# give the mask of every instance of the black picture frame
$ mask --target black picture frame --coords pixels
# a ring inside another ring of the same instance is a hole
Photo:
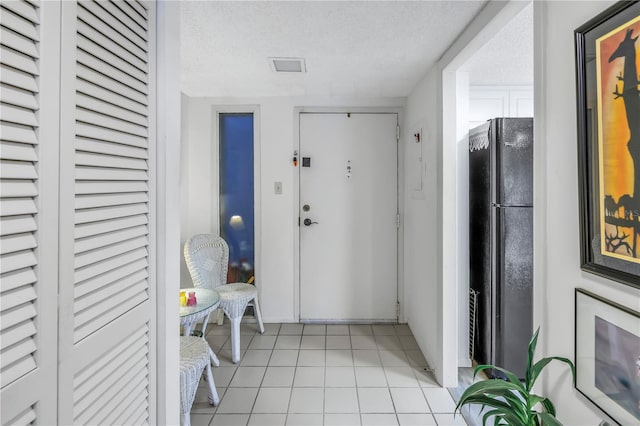
[[[596,48],[596,41],[629,24],[640,15],[640,1],[620,1],[575,30],[575,42],[577,102],[579,188],[581,268],[585,271],[608,278],[640,289],[640,263],[628,259],[640,257],[640,208],[627,210],[622,204],[622,197],[615,204],[621,217],[611,217],[611,209],[605,210],[605,195],[600,186],[601,167],[600,146],[600,116],[598,94]],[[620,84],[624,90],[624,80],[609,91],[611,97],[625,98],[622,93],[616,93]],[[638,189],[635,203],[640,207],[640,183],[635,185]],[[635,246],[630,242],[628,232],[632,233],[632,240],[636,240]],[[629,252],[630,248],[634,249],[630,254],[618,255],[620,251]],[[633,223],[632,228],[625,228],[620,224]],[[617,246],[618,252],[614,253],[608,248]],[[634,49],[639,52],[640,40]],[[640,35],[639,31],[632,33],[633,37]],[[616,231],[617,240],[614,236],[612,228]],[[627,222],[628,213],[632,219]],[[618,243],[627,244],[621,248]],[[636,167],[640,168],[640,158]],[[606,250],[602,250],[604,240]],[[635,182],[639,182],[636,173]],[[618,233],[622,227],[622,234]]]
[[[640,313],[583,289],[575,288],[575,358],[576,374],[575,389],[619,425],[640,424],[640,410],[638,396],[640,389],[639,363],[640,359]]]

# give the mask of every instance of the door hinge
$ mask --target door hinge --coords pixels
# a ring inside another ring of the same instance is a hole
[[[396,218],[396,226],[399,230],[400,226],[400,215],[401,214],[397,213]]]
[[[400,139],[400,127],[398,124],[396,127],[396,139],[398,143]]]
[[[396,302],[396,318],[399,319],[400,315],[400,302],[398,302],[400,301]]]
[[[300,217],[298,217],[298,225],[300,228],[300,224],[301,222]]]

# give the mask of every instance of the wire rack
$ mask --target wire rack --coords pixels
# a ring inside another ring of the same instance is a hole
[[[468,350],[470,359],[474,359],[475,340],[476,336],[477,326],[477,303],[479,292],[471,289],[469,291],[469,343]]]

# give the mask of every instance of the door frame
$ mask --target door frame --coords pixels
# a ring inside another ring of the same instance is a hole
[[[261,202],[262,198],[261,181],[260,106],[256,104],[248,104],[244,105],[213,105],[211,109],[211,164],[215,166],[211,170],[211,210],[212,214],[211,223],[213,232],[221,235],[219,200],[220,193],[219,164],[220,159],[219,120],[221,114],[253,114],[253,146],[254,198],[254,272],[255,286],[258,292],[258,298],[261,298],[262,250],[262,215]]]
[[[300,154],[300,117],[302,113],[332,113],[336,114],[345,113],[377,114],[385,113],[397,115],[397,122],[400,129],[400,136],[396,146],[397,188],[397,210],[400,217],[400,225],[397,231],[397,300],[400,304],[400,310],[397,322],[406,323],[404,308],[404,266],[402,262],[404,246],[404,176],[401,170],[403,170],[404,160],[401,154],[404,150],[403,134],[404,114],[404,109],[400,107],[295,107],[293,121],[293,137],[294,145],[292,155],[296,152]],[[295,322],[300,322],[300,226],[297,219],[299,215],[300,193],[300,168],[301,161],[299,161],[298,166],[294,168],[293,189],[293,204],[292,208],[294,221],[293,228],[294,265],[293,276],[294,288],[293,295],[294,317]]]
[[[443,183],[439,186],[437,197],[439,230],[437,236],[437,242],[441,252],[438,270],[438,280],[441,297],[441,309],[438,313],[439,342],[442,346],[440,365],[441,371],[436,370],[436,378],[443,387],[455,387],[458,383],[459,348],[461,333],[468,341],[468,328],[466,324],[459,325],[458,311],[467,307],[460,307],[460,301],[466,299],[458,294],[468,292],[468,264],[465,260],[469,249],[469,241],[465,234],[468,229],[468,224],[459,222],[468,216],[457,197],[448,197],[444,194],[465,192],[465,182],[460,182],[459,173],[464,164],[460,160],[459,141],[468,136],[468,105],[469,75],[461,70],[468,60],[472,58],[479,49],[494,36],[530,2],[511,0],[505,3],[491,2],[485,7],[441,58],[437,64],[441,89],[438,100],[439,109],[437,136],[440,142],[437,146],[439,161],[438,178]],[[444,238],[443,229],[447,229],[448,238]],[[456,212],[447,216],[446,212]]]

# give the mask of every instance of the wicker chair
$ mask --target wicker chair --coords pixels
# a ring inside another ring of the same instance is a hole
[[[200,379],[204,371],[206,371],[206,379],[208,383],[209,391],[208,399],[210,404],[218,406],[219,400],[211,370],[210,359],[210,349],[206,341],[198,337],[188,336],[180,336],[180,409],[182,424],[186,426],[190,426],[190,413],[195,397]]]
[[[254,310],[260,333],[265,333],[257,297],[257,291],[254,285],[243,283],[226,283],[228,266],[229,252],[227,243],[220,237],[207,234],[198,234],[186,241],[184,248],[184,255],[194,286],[209,288],[217,290],[220,296],[220,307],[231,321],[232,362],[237,363],[240,358],[240,321],[249,302],[253,302]],[[208,319],[208,314],[202,325],[202,332],[204,336]]]

